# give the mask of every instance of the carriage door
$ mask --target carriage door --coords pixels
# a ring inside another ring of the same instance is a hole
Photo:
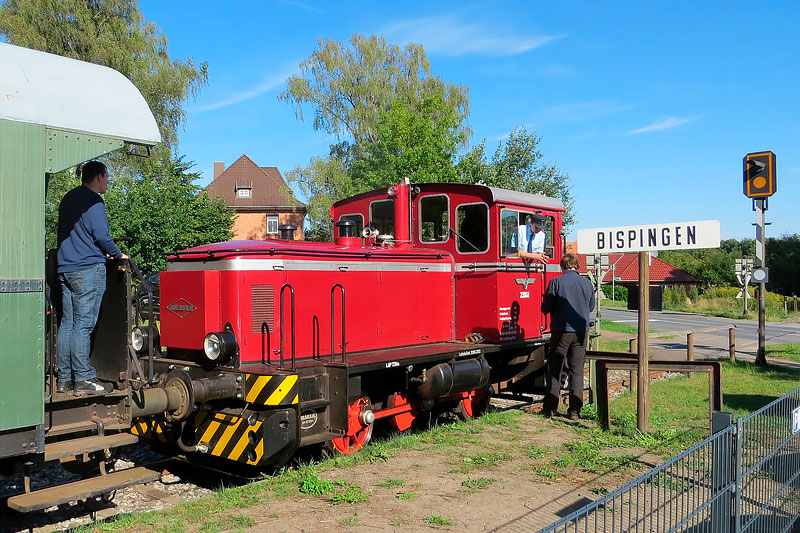
[[[519,234],[524,231],[533,212],[505,208],[500,210],[500,260],[506,266],[498,272],[498,304],[501,325],[500,341],[512,341],[539,337],[548,329],[547,318],[541,314],[542,297],[548,281],[545,265],[523,260],[518,256]],[[554,217],[546,215],[548,227],[545,233],[545,251],[551,259],[554,254]]]

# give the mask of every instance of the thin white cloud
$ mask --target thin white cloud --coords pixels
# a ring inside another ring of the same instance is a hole
[[[660,119],[644,127],[628,131],[627,134],[632,135],[636,135],[649,132],[660,131],[673,128],[686,123],[691,122],[700,118],[699,116],[695,117],[682,117],[684,118],[668,116]]]
[[[190,112],[202,112],[215,110],[233,105],[258,97],[279,87],[285,83],[286,79],[298,70],[296,66],[290,69],[287,69],[283,72],[270,77],[258,84],[248,89],[233,94],[223,99],[213,103],[199,106],[190,110]]]
[[[554,40],[566,37],[566,34],[527,36],[515,36],[503,33],[487,24],[478,24],[462,22],[457,15],[445,15],[396,21],[383,27],[380,32],[388,36],[392,41],[404,44],[413,43],[422,44],[428,53],[437,55],[456,56],[471,54],[483,54],[493,56],[504,56],[520,54],[542,46]]]
[[[611,100],[601,100],[603,101],[581,102],[563,104],[542,109],[534,114],[531,121],[532,128],[568,123],[582,122],[604,117],[631,109],[633,105],[624,104]]]
[[[297,7],[304,10],[319,13],[324,13],[324,10],[315,6],[310,5],[305,3],[294,0],[276,0],[279,2],[290,6]]]

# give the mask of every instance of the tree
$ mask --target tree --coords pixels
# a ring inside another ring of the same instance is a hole
[[[565,228],[574,222],[574,216],[572,212],[573,201],[569,179],[569,175],[558,168],[557,164],[544,162],[543,155],[538,147],[540,139],[535,132],[528,132],[524,126],[511,131],[507,139],[500,143],[491,161],[487,162],[485,156],[485,141],[471,150],[459,161],[457,169],[460,182],[475,183],[481,181],[486,185],[530,193],[541,194],[561,199],[566,209],[563,219]]]
[[[439,88],[421,96],[419,101],[410,102],[395,98],[388,110],[382,113],[375,128],[376,140],[365,145],[364,156],[353,162],[353,172],[368,190],[390,185],[405,177],[417,183],[450,182],[455,180],[455,157],[458,146],[463,143],[465,134],[460,127],[462,118],[455,109],[448,105],[443,91]]]
[[[4,0],[0,8],[0,35],[13,44],[111,67],[129,78],[140,91],[148,103],[158,123],[164,147],[175,150],[177,144],[178,128],[185,122],[184,101],[197,95],[201,87],[207,83],[207,66],[204,62],[196,66],[191,58],[184,61],[170,59],[167,48],[167,39],[154,24],[146,20],[139,10],[137,0]],[[102,91],[102,87],[86,89]]]
[[[192,165],[179,159],[165,162],[161,160],[149,160],[139,177],[122,176],[114,180],[105,196],[105,201],[112,234],[122,249],[136,260],[143,274],[165,269],[166,253],[207,243],[227,240],[232,237],[233,214],[227,209],[222,201],[210,200],[205,192],[192,183],[200,176],[190,170]]]
[[[720,242],[720,248],[716,249],[682,250],[663,251],[658,254],[660,258],[686,271],[703,279],[706,284],[718,286],[737,286],[738,282],[736,279],[734,267],[736,259],[745,258],[753,258],[755,253],[755,244],[753,239],[744,239],[740,241],[735,239],[728,239]]]
[[[313,158],[306,167],[298,166],[287,174],[287,182],[297,186],[308,199],[310,230],[306,238],[323,237],[331,234],[329,207],[336,200],[371,189],[387,180],[395,182],[405,176],[390,173],[412,171],[417,174],[431,177],[453,166],[442,165],[442,158],[447,159],[449,138],[463,144],[469,136],[467,91],[465,87],[446,83],[432,74],[423,47],[413,44],[402,47],[388,44],[384,38],[375,36],[367,37],[356,34],[351,37],[349,46],[330,40],[320,40],[317,48],[300,66],[301,73],[288,78],[286,88],[278,98],[294,106],[298,120],[304,120],[304,108],[310,106],[314,113],[313,129],[324,131],[337,140],[326,158]],[[413,138],[412,131],[425,132],[424,140],[412,146],[405,144]],[[394,165],[389,169],[380,168],[385,162]]]
[[[766,265],[769,269],[770,276],[769,289],[774,292],[788,296],[800,294],[800,270],[797,266],[800,261],[800,233],[792,235],[785,235],[780,238],[768,238],[766,244]]]

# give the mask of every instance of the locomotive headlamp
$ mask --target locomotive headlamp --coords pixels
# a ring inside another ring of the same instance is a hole
[[[213,332],[206,335],[203,345],[203,350],[204,354],[210,363],[217,365],[222,365],[226,363],[235,355],[237,348],[237,343],[234,334],[228,331],[221,332]]]
[[[131,347],[137,352],[147,351],[151,337],[153,347],[157,347],[159,344],[159,334],[157,328],[150,326],[137,326],[131,331],[130,340]]]

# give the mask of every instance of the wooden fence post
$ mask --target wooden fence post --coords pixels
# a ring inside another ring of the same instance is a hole
[[[687,361],[695,361],[694,355],[693,332],[689,332],[687,335]]]
[[[729,343],[730,360],[733,364],[736,362],[735,339],[735,326],[729,326]]]

